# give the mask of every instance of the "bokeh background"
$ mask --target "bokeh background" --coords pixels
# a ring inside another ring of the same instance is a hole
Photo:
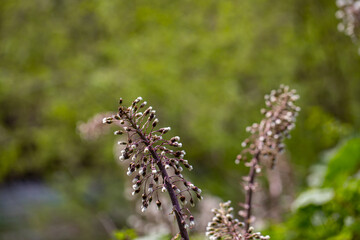
[[[119,165],[114,156],[114,144],[116,140],[111,131],[96,125],[96,114],[116,111],[119,96],[129,103],[140,95],[157,110],[161,126],[172,126],[172,134],[181,136],[183,145],[195,170],[185,174],[204,191],[205,200],[197,210],[199,226],[192,235],[201,237],[210,208],[222,200],[232,200],[235,208],[239,209],[236,203],[243,200],[241,177],[248,172],[245,167],[234,165],[234,159],[241,149],[241,141],[248,136],[244,127],[260,120],[264,94],[282,84],[295,88],[301,96],[298,103],[302,109],[291,139],[286,141],[287,151],[281,158],[277,168],[260,177],[261,187],[256,200],[257,227],[274,239],[316,239],[349,240],[360,239],[360,141],[359,137],[360,115],[360,57],[350,38],[337,31],[336,1],[288,0],[273,1],[257,0],[195,1],[137,0],[131,1],[111,0],[1,0],[0,5],[0,240],[128,239],[173,231],[171,227],[158,229],[151,221],[166,222],[161,215],[147,216],[138,214],[138,201],[128,198],[126,166]],[[155,235],[152,239],[161,239],[160,235]],[[140,219],[148,217],[146,224]]]

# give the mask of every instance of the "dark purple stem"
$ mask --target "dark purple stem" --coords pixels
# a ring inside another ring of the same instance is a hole
[[[154,149],[150,144],[150,143],[141,131],[137,128],[135,123],[127,116],[128,119],[132,126],[148,148],[158,167],[161,173],[165,183],[165,188],[166,188],[168,192],[173,206],[173,210],[175,214],[177,221],[180,233],[181,236],[183,240],[189,240],[188,232],[187,231],[185,227],[185,222],[181,213],[181,208],[175,193],[169,181],[169,177],[167,172],[163,164],[162,163],[160,158]]]
[[[256,173],[256,167],[259,163],[259,158],[260,152],[257,152],[252,160],[253,162],[250,169],[249,176],[248,188],[246,191],[246,198],[245,202],[246,210],[246,214],[244,218],[245,226],[245,231],[248,232],[250,225],[251,219],[252,203],[252,199],[254,188]]]

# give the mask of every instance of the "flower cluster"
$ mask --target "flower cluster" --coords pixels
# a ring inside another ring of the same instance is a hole
[[[243,151],[237,156],[236,163],[244,160],[245,166],[250,167],[248,176],[244,177],[245,203],[242,204],[244,210],[239,212],[239,215],[244,218],[246,232],[250,228],[250,224],[254,218],[252,215],[252,198],[256,185],[255,179],[256,175],[261,172],[261,168],[260,164],[261,160],[268,159],[271,161],[271,167],[274,167],[275,161],[278,154],[282,152],[284,148],[283,139],[286,137],[290,137],[289,132],[291,130],[295,127],[295,122],[300,108],[293,103],[300,98],[296,93],[296,90],[290,90],[288,86],[281,85],[278,90],[272,90],[270,94],[265,96],[265,100],[266,108],[260,110],[263,115],[264,113],[264,118],[260,123],[256,123],[245,129],[252,134],[242,143]],[[250,161],[246,161],[249,157]]]
[[[209,239],[214,240],[218,239],[229,240],[248,240],[256,239],[267,240],[271,238],[268,235],[264,236],[259,232],[252,232],[255,230],[251,226],[247,231],[244,229],[245,223],[241,222],[237,219],[232,216],[233,208],[230,206],[231,202],[229,201],[224,203],[220,203],[220,209],[212,209],[214,216],[211,222],[208,223],[208,227],[206,229],[206,235]]]
[[[355,41],[359,39],[360,35],[360,0],[337,0],[336,3],[339,8],[340,9],[336,12],[336,16],[339,20],[343,21],[342,22],[338,24],[338,30],[349,36]]]
[[[194,219],[186,205],[189,203],[194,206],[195,198],[202,200],[201,191],[197,186],[186,180],[182,174],[184,167],[192,171],[192,167],[186,159],[184,159],[186,152],[181,149],[182,145],[180,141],[180,137],[176,136],[166,139],[164,135],[171,131],[171,127],[157,128],[159,121],[156,117],[156,112],[151,106],[146,108],[147,102],[138,97],[128,108],[122,105],[123,99],[119,100],[120,106],[118,109],[118,114],[111,117],[107,117],[103,119],[103,124],[110,124],[116,121],[122,125],[122,130],[118,130],[113,133],[117,135],[127,134],[127,141],[119,141],[118,144],[124,146],[119,158],[120,161],[130,160],[127,175],[133,175],[133,195],[137,194],[141,194],[142,200],[142,212],[146,211],[150,203],[154,200],[158,208],[161,208],[162,203],[159,197],[159,192],[168,192],[173,206],[172,213],[174,213],[178,221],[179,227],[181,233],[181,228],[191,227],[195,224]]]
[[[270,94],[265,96],[265,100],[266,108],[262,109],[260,113],[264,114],[264,118],[260,123],[256,123],[246,128],[247,131],[251,133],[251,136],[242,142],[243,149],[234,162],[238,164],[242,161],[250,168],[248,176],[244,177],[245,203],[239,204],[243,207],[243,211],[239,211],[239,215],[244,218],[243,222],[233,218],[232,213],[233,209],[230,206],[230,202],[220,204],[220,208],[213,210],[215,216],[209,224],[207,228],[207,236],[211,239],[234,239],[238,240],[261,239],[270,239],[270,236],[263,236],[258,232],[254,233],[254,228],[250,225],[254,218],[252,215],[252,201],[253,193],[256,187],[255,176],[261,172],[260,162],[264,159],[270,159],[273,167],[277,156],[284,148],[283,139],[290,136],[288,132],[295,127],[295,121],[300,108],[293,103],[300,98],[294,90],[290,90],[288,86],[281,85],[278,90],[272,90]]]
[[[238,164],[242,161],[247,161],[249,157],[257,156],[260,158],[265,157],[271,159],[272,165],[274,164],[278,153],[282,152],[284,148],[283,139],[286,137],[290,138],[289,131],[295,127],[295,122],[300,108],[293,103],[300,98],[296,93],[296,90],[290,90],[288,86],[281,85],[278,90],[272,90],[270,94],[265,96],[265,100],[266,108],[260,110],[264,117],[264,119],[259,123],[255,123],[245,129],[246,131],[251,133],[251,136],[242,142],[243,151],[236,158],[235,163]],[[261,171],[260,166],[256,165],[256,171]]]

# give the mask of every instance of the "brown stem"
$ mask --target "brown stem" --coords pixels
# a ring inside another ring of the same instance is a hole
[[[181,213],[181,208],[175,193],[169,181],[169,177],[167,172],[163,164],[162,163],[160,158],[154,149],[150,144],[150,143],[141,131],[137,128],[135,123],[127,116],[128,119],[132,126],[148,148],[158,167],[162,175],[165,184],[165,188],[167,189],[169,195],[173,206],[173,210],[175,214],[177,221],[180,233],[181,236],[183,240],[189,240],[189,237],[187,231],[185,227],[185,222]]]
[[[250,225],[251,219],[252,201],[252,197],[254,189],[255,180],[256,174],[256,167],[259,163],[259,158],[260,152],[259,152],[257,153],[256,153],[252,161],[252,164],[250,169],[249,176],[248,188],[246,191],[246,198],[245,202],[246,210],[246,214],[244,218],[245,226],[245,231],[248,232]]]

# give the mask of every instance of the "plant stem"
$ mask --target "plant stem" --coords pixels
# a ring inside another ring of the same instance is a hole
[[[259,158],[260,152],[257,152],[254,157],[252,161],[252,163],[249,174],[248,176],[249,176],[248,188],[246,191],[246,198],[245,202],[246,210],[246,214],[244,218],[245,226],[245,231],[248,232],[250,225],[251,219],[252,201],[252,197],[254,189],[255,180],[256,174],[256,167],[259,163]]]
[[[150,143],[141,131],[137,128],[135,123],[127,116],[128,119],[134,129],[136,129],[136,132],[140,137],[148,148],[158,167],[160,171],[165,184],[165,188],[166,188],[168,192],[173,206],[173,210],[175,214],[177,221],[180,233],[181,236],[183,240],[189,240],[188,232],[187,231],[185,227],[185,222],[181,213],[181,210],[179,202],[176,196],[175,192],[170,183],[168,174],[159,156],[154,149],[150,144]]]
[[[165,183],[165,186],[170,196],[172,204],[174,208],[175,215],[177,220],[180,232],[181,237],[185,240],[189,240],[189,237],[187,231],[184,226],[185,222],[180,212],[181,211],[179,203],[175,193],[171,186],[171,184],[168,180],[168,175],[162,163],[155,158],[156,155],[157,156],[156,152],[151,152],[151,148],[149,149],[154,158],[158,161],[157,164],[160,170]]]

